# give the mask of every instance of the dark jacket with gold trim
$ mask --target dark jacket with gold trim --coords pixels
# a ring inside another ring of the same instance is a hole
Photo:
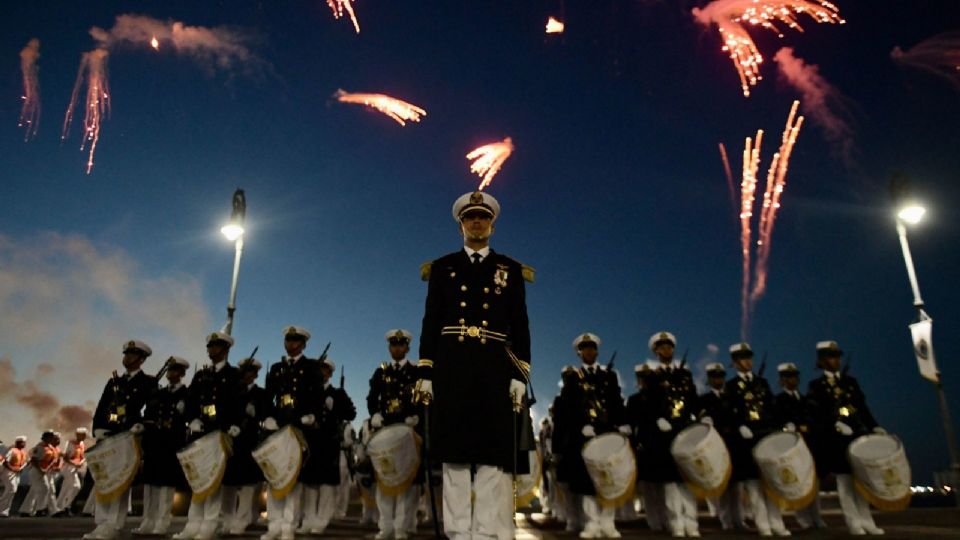
[[[811,430],[813,434],[813,451],[818,472],[821,476],[832,473],[849,474],[851,470],[846,455],[847,447],[855,438],[873,431],[878,425],[866,403],[865,397],[855,378],[847,375],[831,378],[825,374],[810,382],[807,397],[812,419]],[[854,433],[848,436],[838,432],[835,425],[839,420],[850,427]]]
[[[186,487],[186,481],[175,453],[187,444],[187,419],[185,415],[188,397],[187,385],[180,384],[174,391],[168,386],[161,388],[154,392],[146,407],[143,418],[145,429],[142,440],[143,460],[141,471],[141,481],[145,484],[163,486]],[[180,412],[178,404],[183,404],[184,412]]]
[[[368,413],[372,416],[377,413],[383,416],[383,425],[387,425],[402,422],[409,416],[416,416],[418,412],[417,407],[413,400],[413,391],[419,375],[417,367],[407,360],[400,368],[394,361],[382,363],[374,372],[369,382],[370,389],[366,399]]]
[[[142,421],[142,412],[147,402],[157,388],[157,379],[140,370],[133,377],[129,377],[125,374],[113,377],[107,381],[94,414],[93,423],[94,430],[104,429],[110,434],[115,434],[125,430]]]
[[[241,379],[238,368],[225,362],[225,365],[218,370],[211,365],[206,366],[195,373],[189,388],[186,416],[191,420],[198,419],[202,421],[202,434],[206,434],[216,430],[226,431],[232,426],[239,426],[242,413],[240,402]]]
[[[319,392],[323,385],[318,362],[303,356],[293,364],[284,359],[270,366],[265,387],[271,411],[265,415],[274,418],[280,427],[291,424],[302,429],[301,418],[309,414],[319,416],[320,396]]]

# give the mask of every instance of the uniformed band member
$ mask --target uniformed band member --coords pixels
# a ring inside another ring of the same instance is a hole
[[[778,503],[766,495],[760,484],[759,471],[753,457],[752,450],[758,441],[778,428],[772,393],[766,380],[762,376],[752,373],[754,352],[746,342],[733,344],[729,350],[737,374],[726,382],[725,391],[730,410],[730,420],[735,434],[728,439],[733,469],[731,479],[736,491],[736,484],[741,483],[749,499],[758,533],[762,536],[789,536],[790,532],[785,528]]]
[[[562,442],[573,436],[570,432],[575,432],[577,428],[571,425],[567,425],[563,417],[559,412],[564,408],[563,400],[568,394],[563,393],[565,387],[577,384],[578,376],[576,367],[572,365],[565,365],[561,371],[560,393],[556,396],[551,406],[554,414],[553,448],[556,465],[557,518],[565,523],[565,532],[577,532],[582,530],[583,521],[581,500],[571,491],[569,472],[559,466],[562,456]]]
[[[262,472],[252,456],[252,452],[260,442],[260,424],[266,417],[270,409],[270,402],[265,390],[255,383],[263,364],[252,358],[247,358],[238,363],[241,387],[238,394],[239,404],[242,413],[239,420],[240,434],[233,439],[233,452],[227,463],[227,467],[223,481],[224,501],[223,529],[231,534],[238,535],[243,533],[256,517],[254,510],[255,498],[264,479]]]
[[[647,363],[635,365],[634,370],[638,391],[628,398],[626,406],[627,416],[631,424],[633,435],[632,440],[637,459],[637,492],[641,499],[646,523],[652,531],[661,531],[668,527],[666,512],[663,497],[663,491],[658,483],[652,481],[650,477],[657,477],[659,473],[646,457],[648,438],[650,434],[646,421],[647,408],[651,394],[651,377],[653,372]]]
[[[61,472],[62,478],[61,490],[56,503],[58,509],[57,516],[72,516],[71,506],[81,487],[83,478],[86,473],[85,442],[88,432],[87,428],[81,426],[75,430],[75,437],[69,441],[62,455],[64,461],[63,468]]]
[[[59,433],[48,430],[42,433],[41,439],[31,451],[29,457],[30,467],[28,471],[30,482],[30,489],[20,508],[20,517],[39,517],[56,514],[60,511],[56,505],[56,492],[55,481],[61,457],[59,447]]]
[[[811,421],[809,407],[806,397],[799,392],[799,370],[793,362],[778,364],[779,383],[783,391],[775,396],[777,424],[785,430],[800,433],[810,447],[811,443],[809,438]],[[826,524],[821,517],[819,493],[816,493],[810,505],[805,508],[796,511],[795,516],[802,529],[817,528],[825,528]]]
[[[634,421],[641,431],[640,439],[646,442],[644,455],[648,460],[650,468],[648,477],[650,481],[661,485],[668,524],[671,534],[676,537],[688,536],[695,537],[700,536],[696,510],[696,500],[684,483],[670,452],[671,443],[678,433],[693,422],[696,410],[697,396],[691,373],[682,362],[678,362],[673,358],[677,339],[669,332],[662,331],[655,334],[648,340],[648,347],[658,358],[647,363],[651,371],[650,382],[651,395],[643,418]]]
[[[370,425],[374,433],[382,427],[394,424],[403,423],[415,429],[419,426],[419,416],[417,406],[413,398],[414,390],[418,377],[417,368],[407,360],[406,356],[409,351],[412,334],[406,330],[394,329],[387,332],[385,336],[391,360],[383,363],[376,369],[369,382],[370,388],[367,398],[367,409],[371,416]],[[415,532],[415,523],[418,491],[416,482],[396,496],[387,495],[376,488],[375,495],[379,515],[377,539],[389,539],[404,540]]]
[[[132,531],[136,534],[149,535],[153,534],[162,535],[166,533],[171,521],[175,490],[187,488],[187,482],[176,454],[187,442],[187,413],[188,389],[182,382],[190,363],[182,357],[170,356],[165,363],[167,385],[157,390],[148,402],[144,414],[145,430],[142,441],[144,457],[141,472],[141,480],[144,484],[143,517],[138,528]]]
[[[502,502],[512,498],[510,473],[515,462],[527,468],[527,459],[518,460],[514,448],[515,410],[520,408],[529,374],[530,340],[522,265],[516,261],[493,251],[488,245],[501,207],[491,195],[480,191],[465,194],[455,201],[452,212],[465,242],[462,249],[433,261],[427,270],[429,282],[420,342],[421,391],[434,399],[430,407],[432,456],[443,465],[443,511],[445,532],[451,539],[513,537],[512,523],[504,524],[501,515]],[[475,493],[475,504],[471,504],[471,492]],[[477,472],[471,480],[473,466]]]
[[[143,433],[142,411],[147,401],[158,387],[156,378],[145,374],[140,368],[153,350],[145,343],[139,340],[131,340],[124,343],[122,362],[126,372],[119,376],[116,371],[106,384],[95,412],[93,420],[94,437],[99,441],[127,430],[135,434]],[[118,536],[126,521],[129,490],[107,504],[97,500],[94,514],[97,527],[91,532],[84,535],[84,539],[112,539]]]
[[[320,398],[323,381],[316,361],[305,357],[303,353],[311,334],[302,327],[288,326],[283,330],[285,355],[281,361],[271,365],[266,381],[266,390],[270,403],[270,413],[263,423],[263,428],[268,431],[275,431],[281,427],[291,425],[303,430],[316,424],[322,405]],[[267,508],[269,524],[267,532],[261,536],[262,540],[293,539],[302,491],[305,470],[301,469],[299,480],[284,499],[273,498],[272,491],[268,490]]]
[[[10,508],[20,483],[20,473],[27,464],[28,460],[27,452],[25,449],[27,437],[22,434],[16,438],[13,446],[7,450],[2,459],[2,466],[0,466],[0,482],[2,482],[3,492],[0,496],[0,517],[9,517]]]
[[[548,414],[541,421],[538,441],[538,445],[543,465],[543,469],[540,488],[540,492],[542,496],[541,506],[545,515],[555,517],[555,509],[557,504],[556,495],[556,460],[553,449],[554,424],[553,420],[554,412],[552,404],[548,409]]]
[[[712,425],[723,439],[727,447],[731,447],[734,428],[730,416],[726,393],[724,389],[726,381],[726,372],[722,363],[716,362],[706,365],[707,382],[708,390],[699,396],[698,417],[701,422]],[[723,530],[730,530],[736,528],[743,530],[748,529],[743,519],[737,486],[731,485],[723,494],[708,501],[715,509]]]
[[[854,489],[850,464],[846,458],[848,445],[856,438],[872,432],[885,433],[878,425],[867,406],[864,395],[855,379],[841,372],[840,368],[843,352],[835,341],[822,341],[816,344],[817,366],[824,371],[822,376],[810,382],[807,396],[812,420],[813,449],[818,474],[822,477],[832,474],[836,474],[839,503],[850,533],[856,535],[868,534],[879,535],[885,532],[875,525],[868,502]]]
[[[228,356],[235,339],[223,332],[213,332],[206,337],[207,355],[211,363],[196,372],[188,389],[186,415],[189,420],[190,440],[196,440],[212,432],[221,431],[233,438],[241,434],[240,424],[242,417],[239,395],[240,387],[240,372],[229,363]],[[178,540],[190,539],[208,540],[216,534],[222,507],[222,494],[219,485],[217,490],[202,501],[191,500],[187,522],[183,530],[173,536]]]

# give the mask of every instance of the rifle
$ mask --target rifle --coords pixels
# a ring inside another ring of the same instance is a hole
[[[767,353],[765,350],[758,372],[758,377],[762,377],[766,367],[767,359]]]
[[[681,360],[680,369],[684,369],[687,362],[687,358],[689,350],[688,346],[685,350]]]
[[[249,359],[254,359],[256,353],[258,352],[259,346],[255,346],[255,347],[251,354],[250,353]]]
[[[331,342],[328,342],[325,347],[317,361],[322,363],[327,357],[327,354],[329,349],[331,345]]]
[[[616,356],[617,356],[618,351],[615,350],[612,355],[606,366],[608,371],[612,370]]]

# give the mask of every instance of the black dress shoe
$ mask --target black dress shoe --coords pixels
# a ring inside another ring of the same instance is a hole
[[[48,511],[46,509],[35,512],[32,517],[45,517],[48,515]]]

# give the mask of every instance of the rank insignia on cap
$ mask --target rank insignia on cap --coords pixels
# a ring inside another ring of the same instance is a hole
[[[483,201],[483,196],[481,192],[477,191],[478,192],[473,192],[470,197],[470,203],[473,204],[483,204],[484,200]]]

